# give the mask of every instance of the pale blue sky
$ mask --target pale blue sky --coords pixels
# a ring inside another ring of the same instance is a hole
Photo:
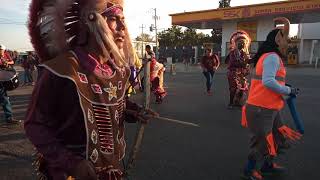
[[[158,28],[168,28],[171,24],[171,19],[169,14],[187,11],[210,9],[218,8],[219,0],[148,0],[127,0],[125,10],[126,19],[130,33],[132,38],[134,38],[142,32],[140,28],[143,23],[147,27],[149,27],[154,22],[152,18],[153,13],[152,8],[157,8],[158,14],[160,17]],[[23,51],[32,49],[29,39],[27,29],[25,24],[27,20],[29,4],[31,0],[0,0],[1,4],[0,9],[0,43],[5,45],[11,49],[15,49],[19,51]],[[254,4],[266,2],[278,1],[280,0],[232,0],[230,5],[235,6],[249,4]],[[151,34],[148,28],[144,31]]]

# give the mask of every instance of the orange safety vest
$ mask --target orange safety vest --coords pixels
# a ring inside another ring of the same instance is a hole
[[[260,57],[256,66],[256,71],[255,75],[252,76],[251,81],[251,85],[247,102],[247,104],[249,104],[269,109],[279,110],[283,108],[284,106],[284,102],[281,94],[277,93],[272,90],[271,90],[264,86],[262,82],[263,66],[264,61],[268,55],[272,54],[276,54],[274,53],[265,53]],[[280,67],[276,74],[275,80],[276,79],[280,85],[285,85],[285,83],[286,71],[283,63],[281,59],[280,60]]]
[[[251,84],[248,97],[247,104],[265,108],[267,109],[280,110],[284,107],[284,101],[281,94],[275,92],[269,89],[263,85],[262,79],[263,69],[263,65],[264,61],[268,55],[273,54],[277,54],[275,53],[265,53],[260,57],[256,66],[256,70],[254,75],[251,78]],[[280,59],[280,67],[276,74],[275,80],[276,79],[280,85],[285,85],[286,70],[282,61],[282,59]],[[246,127],[247,125],[245,110],[245,106],[243,106],[242,115],[242,126]]]

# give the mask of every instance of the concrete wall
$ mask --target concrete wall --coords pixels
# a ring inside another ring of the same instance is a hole
[[[237,30],[237,22],[225,22],[227,23],[223,23],[222,28],[222,39],[221,56],[226,56],[226,43],[229,42],[231,34]]]
[[[315,57],[320,57],[320,43],[319,39],[317,44],[316,42],[314,45],[314,49],[312,52],[312,48],[313,40],[303,40],[303,45],[302,54],[299,58],[299,63],[304,64],[309,64],[310,62],[311,55],[313,52],[313,58],[311,62],[312,64],[315,63]]]
[[[302,53],[299,60],[299,63],[303,64],[304,63],[308,63],[310,59],[311,53],[312,40],[303,40],[303,50],[301,51]]]
[[[270,31],[274,29],[274,24],[272,16],[271,18],[267,18],[259,19],[258,23],[257,32],[257,41],[265,41],[267,36]]]
[[[299,26],[299,30],[298,37],[302,39],[312,39],[312,40],[316,39],[320,39],[320,31],[319,33],[320,27],[320,23],[307,23],[303,24],[300,24]]]
[[[319,31],[320,27],[320,23],[306,23],[304,24],[299,24],[298,38],[300,38],[302,42],[302,44],[300,44],[300,49],[303,45],[303,48],[299,51],[300,53],[299,59],[299,63],[309,63],[311,55],[312,41],[315,40],[320,40],[320,35]],[[314,47],[317,48],[319,48],[319,46]]]

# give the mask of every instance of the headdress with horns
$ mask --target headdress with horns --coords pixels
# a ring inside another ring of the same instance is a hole
[[[127,27],[125,30],[126,35],[125,39],[124,56],[114,42],[112,34],[103,16],[102,15],[116,9],[123,9],[123,0],[32,0],[30,7],[29,28],[29,32],[33,46],[39,57],[41,62],[49,60],[68,50],[72,49],[84,40],[89,31],[90,35],[95,36],[96,40],[104,54],[108,56],[113,55],[116,64],[120,66],[128,64],[129,60],[133,60],[132,46]]]

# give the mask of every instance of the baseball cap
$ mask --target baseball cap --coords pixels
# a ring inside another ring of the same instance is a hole
[[[6,50],[6,47],[4,45],[0,44],[0,50]]]

